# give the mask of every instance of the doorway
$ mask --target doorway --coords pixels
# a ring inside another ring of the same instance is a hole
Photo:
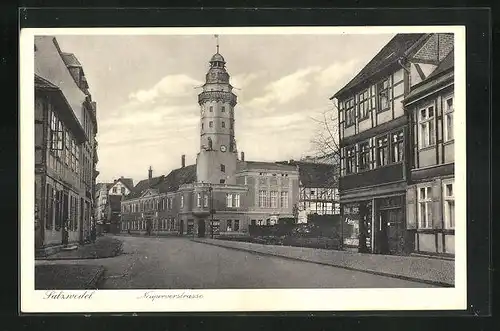
[[[198,237],[201,238],[205,237],[205,220],[203,219],[199,220],[198,221]]]
[[[377,243],[377,253],[384,254],[400,255],[405,252],[404,245],[405,230],[404,217],[402,208],[394,208],[390,209],[384,209],[379,211],[379,216],[376,229],[377,233],[376,239]]]

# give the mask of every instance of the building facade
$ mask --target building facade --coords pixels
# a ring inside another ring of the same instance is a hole
[[[398,34],[343,88],[331,98],[337,100],[339,112],[339,138],[341,149],[340,197],[344,230],[344,247],[352,247],[360,251],[385,254],[408,254],[415,251],[415,239],[419,237],[414,234],[412,223],[407,221],[407,191],[408,183],[411,179],[411,162],[413,143],[411,132],[411,120],[405,111],[404,102],[419,81],[415,76],[429,75],[438,65],[422,58],[431,51],[445,53],[453,48],[453,40],[446,34]]]
[[[297,202],[299,194],[298,171],[296,166],[267,162],[246,161],[242,152],[239,159],[235,137],[235,119],[234,114],[237,98],[232,89],[224,58],[218,51],[211,59],[203,88],[197,99],[200,109],[200,150],[197,156],[195,165],[186,166],[184,155],[181,160],[181,168],[175,169],[166,176],[152,177],[151,168],[147,179],[138,183],[131,194],[122,203],[122,231],[157,233],[169,233],[202,237],[211,235],[247,233],[249,224],[261,224],[274,222],[281,217],[293,217],[293,207]]]
[[[405,106],[409,119],[409,139],[410,143],[409,156],[410,173],[406,197],[407,205],[407,226],[414,239],[414,252],[429,254],[441,254],[454,255],[455,249],[454,239],[455,217],[454,178],[454,122],[453,118],[454,110],[454,64],[453,35],[435,35],[427,41],[423,48],[426,52],[418,53],[412,60],[412,76],[419,76],[412,81],[410,94],[405,98]],[[418,70],[417,66],[426,66],[428,70]]]
[[[83,242],[84,238],[89,234],[97,156],[94,146],[97,131],[96,106],[88,90],[88,85],[81,65],[73,54],[62,52],[55,38],[49,36],[35,37],[35,182],[35,201],[36,219],[35,244],[37,249],[75,242]]]
[[[106,205],[108,201],[109,196],[113,195],[126,196],[130,194],[134,187],[132,178],[126,178],[122,176],[121,177],[113,181],[113,183],[97,183],[96,186],[95,195],[94,202],[95,200],[94,214],[94,218],[98,224],[105,224],[107,219],[107,214],[105,211]]]

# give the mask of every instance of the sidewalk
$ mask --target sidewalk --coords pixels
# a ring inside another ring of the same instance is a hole
[[[95,266],[89,265],[48,264],[46,265],[37,265],[35,268],[35,289],[38,290],[52,290],[50,289],[65,290],[97,289],[104,275],[104,267],[96,265]]]
[[[63,251],[44,257],[40,257],[36,260],[67,260],[90,259],[95,259],[112,257],[116,256],[120,254],[122,250],[122,241],[117,239],[104,236],[105,237],[98,237],[95,243],[78,246],[77,249],[67,251]]]
[[[441,286],[450,287],[454,287],[454,276],[455,270],[453,261],[411,256],[399,256],[372,254],[365,254],[353,252],[297,247],[269,245],[204,238],[191,239],[196,242],[245,251],[260,254],[274,256],[327,265],[379,275],[420,282]]]

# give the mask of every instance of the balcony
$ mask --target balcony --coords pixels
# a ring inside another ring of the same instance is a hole
[[[394,163],[386,166],[363,172],[344,176],[340,177],[339,183],[339,187],[340,191],[348,190],[365,187],[379,185],[394,182],[405,180],[404,169],[404,163]]]
[[[219,91],[204,91],[198,95],[198,102],[200,105],[208,101],[217,101],[226,102],[230,104],[233,108],[236,104],[236,95],[231,92]]]

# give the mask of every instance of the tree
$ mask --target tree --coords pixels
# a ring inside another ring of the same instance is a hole
[[[326,159],[330,160],[335,164],[340,164],[340,156],[339,135],[338,115],[339,113],[337,105],[334,103],[333,107],[322,112],[321,116],[318,118],[311,117],[312,120],[315,121],[318,127],[316,135],[313,138],[311,142],[313,146],[314,153],[316,158]]]

